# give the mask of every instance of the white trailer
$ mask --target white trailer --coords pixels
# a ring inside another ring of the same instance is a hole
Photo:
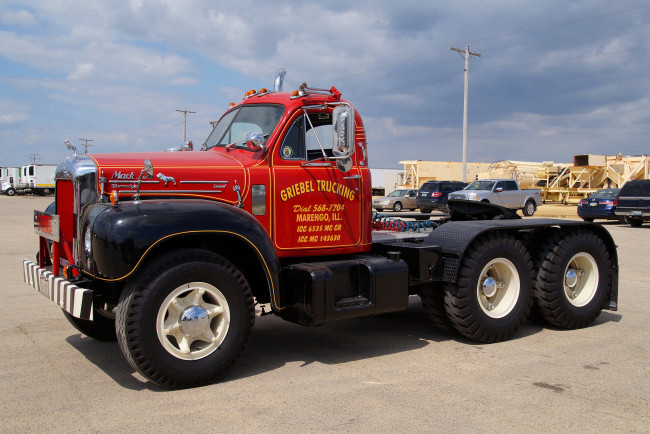
[[[0,167],[0,193],[4,193],[12,195],[15,194],[15,189],[13,189],[14,185],[18,182],[20,172],[20,168],[16,167]],[[11,192],[8,190],[11,189]]]
[[[6,190],[6,194],[13,195],[17,193],[26,194],[33,194],[46,195],[54,192],[55,183],[54,178],[57,165],[39,164],[30,164],[20,168],[18,180],[14,185]]]

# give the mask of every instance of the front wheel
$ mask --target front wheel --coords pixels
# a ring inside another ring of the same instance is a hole
[[[595,233],[585,230],[579,230],[574,232],[557,234],[546,242],[542,251],[543,259],[537,275],[535,289],[535,300],[541,314],[546,321],[555,326],[567,329],[582,328],[592,323],[603,309],[611,291],[611,258],[608,250],[601,238]]]
[[[594,220],[594,218],[585,217],[581,218],[584,220],[582,221],[589,222],[593,222]]]
[[[630,218],[626,217],[626,222],[627,222],[633,227],[641,227],[643,222],[643,220],[638,218]]]
[[[395,202],[392,208],[394,212],[400,212],[402,210],[402,206],[401,202]]]
[[[534,201],[530,200],[525,203],[522,213],[523,211],[524,216],[533,216],[536,210],[536,207]]]
[[[182,250],[167,254],[152,263],[130,284],[122,295],[117,310],[117,322],[118,342],[123,353],[133,368],[151,381],[165,387],[190,387],[214,382],[225,373],[247,346],[254,322],[254,302],[250,288],[245,278],[234,265],[224,258],[211,252],[200,250]]]
[[[6,190],[6,194],[9,196],[14,196],[16,194],[16,190],[14,188],[10,188]]]
[[[470,247],[461,264],[457,285],[449,287],[445,299],[445,308],[448,317],[456,330],[463,335],[474,340],[487,343],[502,341],[512,336],[524,323],[531,310],[532,300],[531,290],[533,273],[533,265],[529,254],[523,243],[511,235],[495,233],[486,236]]]

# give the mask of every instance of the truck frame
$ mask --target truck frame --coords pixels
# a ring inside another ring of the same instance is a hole
[[[590,325],[603,309],[617,310],[618,266],[616,247],[607,230],[593,223],[548,219],[521,219],[512,211],[495,205],[462,201],[449,201],[450,215],[433,223],[426,233],[373,232],[368,148],[361,116],[336,88],[314,89],[304,84],[294,93],[281,92],[281,76],[274,90],[251,91],[224,113],[199,151],[71,155],[57,168],[55,202],[44,211],[34,211],[34,228],[40,239],[36,259],[23,262],[25,282],[62,307],[65,317],[83,334],[101,340],[117,340],[126,360],[148,380],[168,388],[197,386],[217,381],[245,350],[254,325],[256,304],[269,305],[267,313],[309,327],[345,319],[405,310],[411,296],[420,296],[429,318],[436,327],[484,343],[498,342],[513,336],[535,309],[551,325],[571,329]]]

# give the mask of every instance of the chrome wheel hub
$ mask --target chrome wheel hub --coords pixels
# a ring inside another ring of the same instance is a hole
[[[515,266],[509,259],[503,258],[495,258],[484,266],[479,277],[477,288],[477,293],[478,303],[483,312],[488,316],[492,318],[501,318],[509,314],[515,306],[519,298],[521,284],[518,272]]]
[[[599,274],[597,265],[595,260],[589,253],[581,252],[572,257],[568,264],[564,274],[564,291],[568,301],[573,305],[577,307],[581,307],[589,303],[597,292],[599,280]]]
[[[156,325],[158,339],[167,352],[175,357],[185,360],[196,360],[207,356],[219,348],[227,335],[230,323],[230,311],[228,303],[222,292],[214,286],[204,282],[192,282],[183,285],[171,291],[159,308]]]
[[[180,328],[183,333],[187,335],[195,338],[204,333],[208,326],[210,319],[207,310],[199,306],[192,306],[183,312],[180,319]]]

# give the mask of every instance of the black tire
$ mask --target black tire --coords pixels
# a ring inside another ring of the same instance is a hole
[[[412,212],[416,210],[416,208],[410,208],[409,210]]]
[[[392,209],[396,212],[400,212],[402,209],[402,205],[400,201],[394,203]]]
[[[431,285],[423,288],[419,292],[423,305],[425,311],[429,319],[435,327],[444,332],[450,334],[454,334],[455,330],[445,311],[445,288],[441,286],[435,286]]]
[[[635,219],[629,219],[629,222],[632,227],[641,227],[643,223],[643,220],[634,218]]]
[[[113,309],[97,309],[93,307],[93,321],[80,319],[75,317],[63,310],[63,313],[67,320],[81,333],[91,338],[102,341],[116,341],[115,313]]]
[[[584,217],[582,217],[583,221],[588,222],[593,222],[594,220],[594,218]]]
[[[14,196],[16,194],[16,190],[14,188],[10,188],[6,190],[6,195],[9,196]]]
[[[423,213],[431,213],[432,210],[430,209],[421,209],[420,212]]]
[[[523,215],[526,216],[533,216],[536,210],[536,206],[534,201],[530,200],[528,200],[525,204],[523,209],[522,210]]]
[[[379,212],[383,211],[383,208],[375,208],[376,211]]]
[[[169,253],[160,257],[139,273],[138,277],[127,286],[120,299],[117,310],[117,333],[119,346],[131,366],[149,380],[162,386],[170,388],[190,387],[214,382],[228,370],[247,346],[255,319],[254,300],[248,283],[240,271],[230,262],[224,258],[208,251],[187,249]]]
[[[511,235],[496,233],[491,233],[479,240],[469,248],[460,266],[458,282],[446,292],[445,307],[447,315],[456,330],[464,336],[473,340],[486,343],[498,342],[509,338],[524,324],[530,312],[532,304],[532,285],[533,271],[531,258],[523,243]]]
[[[587,230],[579,230],[552,236],[545,244],[542,251],[544,259],[536,278],[534,295],[536,303],[543,318],[549,323],[557,327],[568,329],[582,328],[592,323],[604,308],[611,292],[611,259],[607,248],[601,238],[594,232]]]

